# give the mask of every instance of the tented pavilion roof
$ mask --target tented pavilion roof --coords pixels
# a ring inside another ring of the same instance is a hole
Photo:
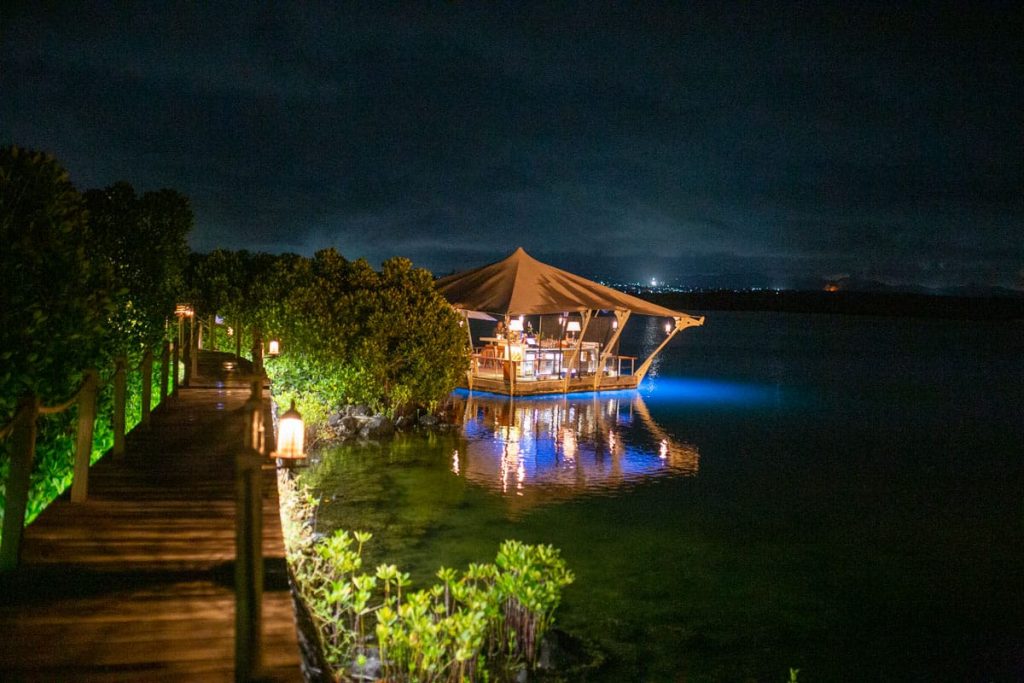
[[[441,278],[437,283],[438,289],[454,307],[462,310],[511,315],[530,315],[592,310],[628,311],[635,314],[671,317],[692,325],[700,325],[704,320],[657,305],[536,260],[520,248],[504,259],[488,265]]]

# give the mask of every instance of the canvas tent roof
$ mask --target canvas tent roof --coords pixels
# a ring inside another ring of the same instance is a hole
[[[501,261],[441,278],[436,286],[454,307],[464,310],[516,315],[552,314],[565,311],[606,310],[630,311],[637,314],[688,319],[695,324],[700,324],[696,318],[646,301],[541,262],[533,258],[520,247],[512,254]]]

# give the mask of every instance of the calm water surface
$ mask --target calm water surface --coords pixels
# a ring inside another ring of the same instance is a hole
[[[387,446],[334,447],[303,476],[324,498],[319,527],[373,530],[371,561],[393,560],[426,584],[438,566],[491,560],[503,538],[555,544],[578,576],[558,614],[558,627],[596,643],[609,659],[593,680],[786,680],[789,667],[800,667],[802,680],[1024,681],[1024,325],[1012,324],[711,312],[705,327],[685,331],[666,350],[640,391],[515,400],[478,394],[457,394],[463,427],[452,435],[400,438]],[[623,346],[641,351],[657,343],[661,320],[635,326]]]

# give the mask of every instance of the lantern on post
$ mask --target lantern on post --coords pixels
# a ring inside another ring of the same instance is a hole
[[[278,428],[277,450],[271,455],[284,460],[300,460],[305,458],[304,445],[304,423],[300,414],[296,409],[294,399],[288,411],[280,416]]]
[[[279,356],[280,352],[280,348],[279,341],[275,339],[268,342],[268,350],[267,355],[271,357]]]

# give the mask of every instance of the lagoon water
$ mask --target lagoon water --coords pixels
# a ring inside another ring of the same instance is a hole
[[[470,562],[491,561],[503,538],[555,544],[578,576],[557,615],[558,627],[596,645],[608,660],[588,681],[785,680],[792,666],[808,681],[891,680],[1024,681],[1024,324],[710,311],[706,326],[685,331],[668,347],[639,391],[518,400],[461,392],[455,397],[464,425],[454,434],[403,437],[383,446],[333,446],[302,478],[323,496],[318,528],[365,529],[375,534],[367,560],[396,562],[423,586],[439,565],[463,567]],[[659,340],[660,320],[634,325],[622,347],[643,352]]]

